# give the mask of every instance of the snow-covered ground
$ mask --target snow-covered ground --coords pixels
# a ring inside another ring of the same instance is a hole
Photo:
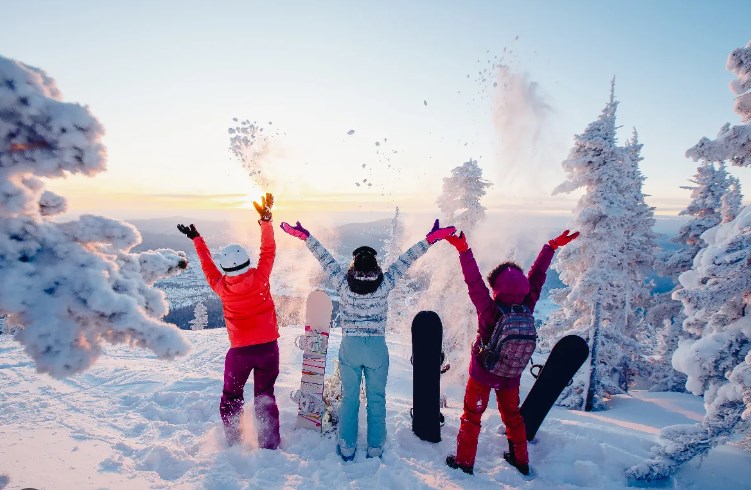
[[[173,362],[162,361],[145,352],[124,347],[107,348],[107,353],[89,371],[64,381],[38,374],[19,346],[6,335],[0,336],[0,488],[130,488],[207,488],[211,489],[338,488],[619,488],[629,486],[622,471],[647,456],[662,426],[699,421],[704,414],[701,399],[687,394],[638,392],[616,398],[607,412],[585,413],[554,408],[530,448],[532,477],[523,477],[500,458],[506,445],[499,415],[494,406],[485,414],[474,477],[445,467],[445,456],[454,452],[463,388],[457,384],[442,387],[449,400],[441,444],[419,441],[410,430],[411,389],[410,348],[408,337],[390,336],[391,367],[387,394],[389,434],[384,459],[366,459],[360,451],[354,463],[342,463],[335,453],[335,439],[295,428],[296,406],[287,395],[299,385],[301,353],[292,343],[302,327],[282,328],[281,347],[281,373],[276,387],[281,413],[282,447],[277,451],[256,449],[252,410],[246,409],[246,440],[244,446],[225,449],[218,411],[224,355],[228,342],[221,329],[187,332],[194,346],[190,354]],[[702,461],[692,461],[661,486],[676,488],[750,488],[751,456],[731,446],[721,446]],[[339,331],[334,331],[329,359],[333,359],[338,348]],[[526,393],[533,379],[524,376],[522,389]],[[364,417],[361,413],[361,439],[364,435]]]

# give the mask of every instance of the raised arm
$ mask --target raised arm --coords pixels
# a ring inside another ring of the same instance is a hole
[[[273,226],[271,221],[260,220],[259,222],[261,229],[261,242],[259,258],[257,268],[258,271],[263,274],[266,278],[270,277],[273,267],[276,251],[276,247]]]
[[[305,241],[306,245],[320,264],[326,277],[331,283],[337,290],[346,279],[345,272],[341,266],[324,246],[313,236],[309,235]]]
[[[179,223],[177,226],[178,230],[192,240],[205,276],[210,287],[215,290],[217,284],[223,276],[216,266],[207,247],[205,242],[193,224],[186,226]]]
[[[554,250],[547,242],[540,251],[535,261],[528,272],[528,277],[530,288],[528,296],[530,300],[528,305],[532,311],[540,296],[542,288],[546,280],[546,273],[554,255]]]
[[[425,239],[420,241],[411,247],[404,253],[398,257],[394,264],[390,265],[384,275],[384,282],[387,288],[392,288],[397,280],[403,276],[411,265],[428,250],[429,246],[451,235],[455,232],[455,227],[451,226],[441,228],[438,219],[436,219],[431,230],[427,234]]]
[[[384,284],[390,289],[394,287],[396,281],[400,279],[417,259],[426,253],[430,245],[426,239],[422,239],[398,257],[393,264],[389,266],[384,274]]]
[[[459,253],[460,263],[465,282],[467,285],[470,298],[477,311],[480,331],[483,336],[486,336],[490,327],[495,324],[497,317],[498,309],[482,276],[475,258],[472,251],[468,246],[465,236],[462,231],[459,236],[453,236],[447,237],[447,241],[453,245]]]
[[[262,200],[260,204],[254,201],[253,204],[260,217],[258,222],[261,228],[261,242],[259,258],[257,270],[267,278],[270,278],[275,258],[276,248],[274,233],[272,222],[272,215],[271,211],[274,201],[272,193],[268,193],[260,199]]]
[[[346,279],[345,273],[339,263],[333,257],[327,249],[301,225],[299,220],[294,227],[285,222],[280,225],[281,229],[286,233],[299,239],[305,241],[306,245],[321,265],[324,273],[335,289],[338,289]]]
[[[212,290],[216,290],[218,283],[222,280],[223,275],[216,266],[212,258],[209,250],[202,236],[197,236],[193,241],[201,266],[208,283]]]
[[[536,259],[529,271],[528,276],[530,287],[528,306],[533,310],[540,296],[542,288],[546,279],[546,273],[550,265],[556,249],[562,246],[566,245],[579,236],[579,231],[569,235],[569,230],[565,230],[562,234],[551,240],[543,246]]]

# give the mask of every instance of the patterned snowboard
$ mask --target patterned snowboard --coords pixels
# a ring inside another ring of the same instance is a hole
[[[292,392],[291,397],[298,405],[297,427],[321,431],[325,407],[323,399],[326,359],[331,318],[333,308],[332,301],[325,292],[316,290],[309,294],[306,302],[305,329],[305,335],[296,339],[296,345],[303,350],[301,389]]]

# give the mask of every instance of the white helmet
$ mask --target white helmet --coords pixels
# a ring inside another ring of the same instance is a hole
[[[236,276],[247,272],[250,267],[250,260],[247,252],[241,245],[233,244],[223,248],[219,260],[219,264],[221,268],[227,276]]]

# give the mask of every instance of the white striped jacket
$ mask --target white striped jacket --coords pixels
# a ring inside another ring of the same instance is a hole
[[[339,313],[340,322],[345,336],[384,336],[386,326],[388,306],[387,299],[389,292],[394,288],[396,281],[402,277],[415,260],[422,256],[428,249],[430,245],[424,238],[398,257],[396,261],[385,270],[383,280],[379,287],[373,293],[363,294],[358,294],[350,290],[346,277],[347,269],[342,267],[316,238],[311,235],[306,240],[306,245],[320,263],[326,276],[340,296]]]

